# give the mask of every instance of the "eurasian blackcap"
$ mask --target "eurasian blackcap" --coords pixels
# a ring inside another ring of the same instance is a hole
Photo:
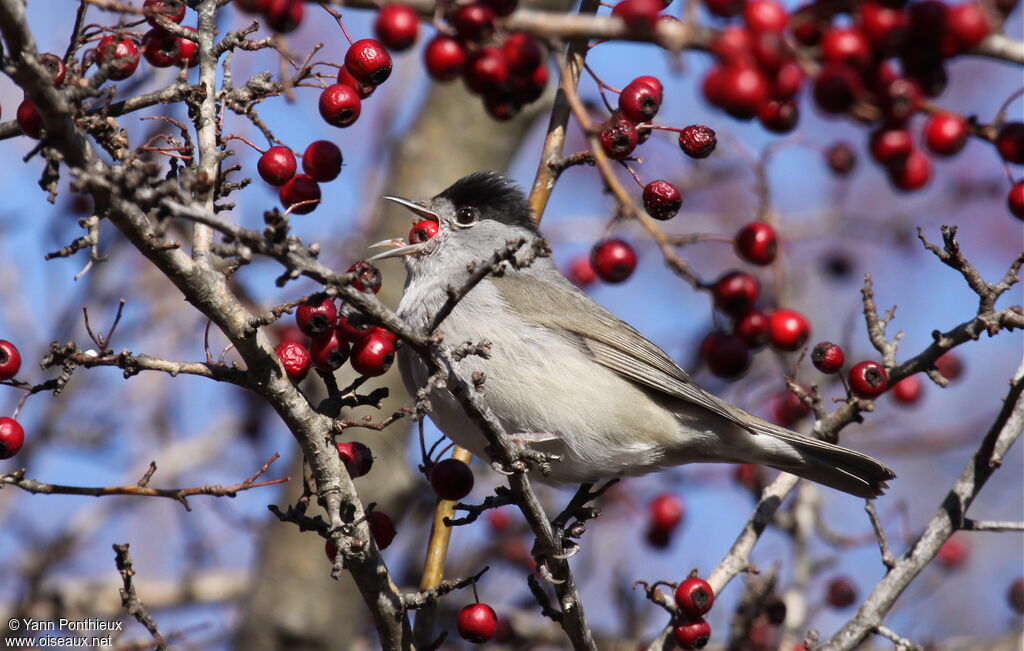
[[[863,454],[798,434],[757,418],[702,390],[667,354],[579,290],[560,273],[549,257],[540,257],[524,268],[486,277],[465,296],[437,329],[447,343],[491,342],[490,358],[470,355],[455,363],[462,377],[477,371],[487,374],[482,398],[512,437],[538,451],[561,455],[562,460],[551,465],[550,482],[590,482],[603,478],[640,475],[665,467],[694,462],[754,463],[780,469],[860,497],[879,496],[894,473],[883,464]],[[415,327],[426,328],[448,297],[448,290],[464,284],[472,264],[488,259],[508,242],[524,237],[529,243],[541,238],[523,192],[509,180],[493,172],[480,172],[464,177],[433,198],[421,202],[386,196],[410,209],[420,217],[439,221],[439,233],[429,240],[388,251],[374,258],[403,257],[408,275],[398,315]],[[435,389],[430,395],[432,420],[451,440],[484,458],[485,438],[448,391]],[[426,384],[427,367],[413,352],[399,351],[399,366],[405,383],[412,393]]]

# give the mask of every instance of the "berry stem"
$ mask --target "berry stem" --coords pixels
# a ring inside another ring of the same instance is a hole
[[[252,142],[246,138],[242,136],[231,134],[224,137],[224,142],[232,140],[238,140],[248,145],[261,154],[265,153],[265,150],[261,149]]]
[[[351,46],[354,42],[344,25],[341,13],[333,9],[323,2],[319,2],[320,6],[332,16],[337,22],[349,44]]]

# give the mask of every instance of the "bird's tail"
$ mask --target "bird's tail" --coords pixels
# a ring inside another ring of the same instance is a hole
[[[882,463],[862,453],[795,433],[752,416],[746,424],[757,436],[771,437],[773,445],[756,444],[760,452],[758,462],[862,498],[873,498],[881,495],[888,486],[886,482],[895,477],[895,473]]]

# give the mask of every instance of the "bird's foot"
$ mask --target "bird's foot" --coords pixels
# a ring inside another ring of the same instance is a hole
[[[545,476],[551,475],[551,464],[562,460],[562,455],[533,449],[531,445],[552,441],[557,441],[558,437],[549,433],[527,433],[516,433],[505,437],[507,442],[511,445],[513,460],[511,464],[505,464],[499,461],[491,462],[492,469],[502,474],[508,475],[526,472],[532,466],[538,470]]]

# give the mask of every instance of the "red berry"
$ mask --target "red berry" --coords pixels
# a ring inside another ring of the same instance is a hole
[[[55,54],[49,53],[39,54],[39,61],[46,69],[54,86],[59,86],[65,81],[67,69],[63,60]]]
[[[376,89],[376,86],[360,82],[354,78],[345,66],[339,66],[338,73],[336,79],[338,84],[344,84],[354,89],[361,100],[370,97]]]
[[[862,90],[862,84],[861,79],[857,71],[847,65],[839,63],[828,63],[822,67],[815,81],[814,92],[814,98],[817,105],[824,111],[831,113],[842,113],[851,107]]]
[[[310,366],[310,356],[306,347],[299,343],[287,341],[278,345],[276,352],[283,365],[288,376],[293,382],[299,382],[303,380],[307,374]]]
[[[760,492],[761,488],[761,480],[759,467],[753,464],[738,464],[734,471],[734,478],[737,483],[749,490],[755,492]]]
[[[640,83],[648,85],[656,91],[658,102],[661,102],[663,95],[663,85],[658,78],[650,75],[643,75],[634,79],[631,83]]]
[[[782,65],[777,72],[772,82],[771,95],[775,98],[781,100],[789,100],[794,99],[799,92],[803,85],[804,75],[799,65],[794,62],[789,62]]]
[[[682,195],[676,186],[664,180],[657,180],[645,185],[643,192],[643,202],[645,210],[650,216],[660,220],[667,220],[676,215],[682,205]]]
[[[843,63],[862,70],[868,68],[872,60],[872,51],[870,43],[865,35],[860,29],[853,27],[834,27],[825,33],[821,45],[824,62],[835,63]]]
[[[343,157],[340,148],[332,142],[325,140],[318,140],[311,143],[304,152],[302,159],[303,170],[317,182],[328,182],[335,179],[341,172]]]
[[[383,374],[391,367],[395,356],[395,335],[377,326],[354,343],[351,353],[351,364],[354,370],[363,376],[375,377]]]
[[[279,189],[279,198],[282,204],[294,214],[307,214],[313,211],[319,203],[321,196],[320,189],[316,181],[306,174],[296,174]]]
[[[504,17],[513,13],[516,9],[518,5],[518,0],[480,0],[481,3],[491,8],[497,16]]]
[[[457,617],[457,630],[462,638],[474,643],[481,644],[491,640],[497,630],[497,616],[494,610],[486,604],[476,603],[462,607]]]
[[[599,140],[603,150],[611,159],[620,160],[628,158],[638,144],[638,134],[633,123],[627,120],[614,118],[603,127],[599,135]]]
[[[184,0],[145,0],[143,3],[143,11],[146,16],[146,20],[152,27],[159,27],[159,24],[154,17],[154,15],[160,15],[174,23],[181,23],[184,18],[186,10],[186,5]]]
[[[831,374],[839,372],[845,362],[845,353],[841,347],[831,342],[826,341],[817,344],[813,349],[811,355],[811,359],[814,366],[821,372],[827,374]]]
[[[680,583],[675,592],[675,601],[678,608],[689,618],[696,619],[701,617],[710,611],[715,601],[714,591],[706,580],[696,577],[691,577]]]
[[[923,390],[923,384],[918,375],[913,375],[905,378],[896,383],[892,388],[891,392],[896,401],[905,404],[915,404],[919,400]]]
[[[1020,615],[1024,615],[1024,578],[1020,578],[1012,583],[1007,593],[1007,600],[1014,612]]]
[[[705,362],[712,374],[718,377],[729,379],[735,378],[743,374],[749,368],[751,361],[750,350],[743,339],[736,335],[716,331],[708,334],[703,341],[700,348],[701,357]]]
[[[633,248],[627,243],[620,239],[611,239],[599,242],[592,248],[590,259],[591,264],[598,277],[609,283],[621,283],[631,276],[637,266],[637,257]]]
[[[385,514],[379,511],[370,511],[366,516],[370,531],[375,543],[379,550],[384,550],[391,544],[397,533],[393,520]]]
[[[931,163],[927,156],[918,150],[914,150],[905,159],[891,161],[888,166],[889,177],[894,186],[898,189],[906,192],[918,190],[925,186],[931,178]]]
[[[406,50],[414,44],[418,35],[419,27],[419,18],[415,10],[405,5],[394,4],[384,6],[378,14],[374,26],[376,37],[391,50],[400,51]]]
[[[712,40],[711,49],[717,60],[724,64],[737,63],[749,63],[754,45],[754,37],[749,30],[737,25],[730,25],[725,28]]]
[[[620,0],[613,8],[611,15],[622,19],[634,34],[647,34],[653,30],[663,6],[660,0]]]
[[[660,107],[662,93],[648,83],[633,81],[624,88],[620,94],[618,104],[621,114],[628,120],[635,123],[647,122],[655,117]]]
[[[954,534],[945,541],[938,549],[936,555],[936,561],[943,567],[948,570],[954,570],[959,568],[969,559],[969,548],[962,536]]]
[[[510,69],[515,74],[532,74],[535,69],[542,64],[542,52],[540,46],[534,37],[524,32],[514,32],[506,38],[502,48]]]
[[[677,644],[684,650],[701,649],[707,645],[711,635],[711,629],[709,624],[703,619],[679,623],[673,630],[673,634]]]
[[[460,76],[467,60],[467,53],[461,44],[453,38],[446,36],[437,36],[428,43],[424,50],[424,59],[427,70],[431,77],[439,81],[452,81]]]
[[[946,28],[955,40],[961,51],[969,50],[980,43],[987,37],[991,30],[985,10],[981,5],[975,2],[967,2],[949,8],[946,19]]]
[[[903,122],[910,118],[920,109],[922,101],[922,92],[921,87],[915,80],[904,77],[897,77],[885,83],[877,92],[880,104],[884,111],[887,118],[895,122]]]
[[[871,135],[869,147],[872,157],[878,162],[884,165],[894,161],[905,160],[914,150],[913,139],[909,131],[901,128],[886,127],[876,131]]]
[[[0,460],[10,458],[17,454],[24,442],[25,435],[22,426],[14,419],[7,417],[0,417]]]
[[[295,174],[297,167],[295,156],[289,149],[283,146],[278,145],[269,148],[262,154],[257,164],[257,170],[264,181],[274,186],[281,186],[288,182]]]
[[[871,399],[881,395],[886,389],[888,385],[887,373],[883,367],[877,363],[869,360],[860,362],[850,369],[848,378],[850,389],[858,398]]]
[[[508,62],[502,50],[496,47],[487,46],[482,48],[470,57],[464,72],[464,78],[467,88],[476,93],[482,94],[492,91],[505,89],[511,78],[511,74]]]
[[[342,312],[338,315],[337,329],[341,335],[349,341],[355,343],[371,332],[374,327],[368,322],[363,314],[349,307],[343,307]]]
[[[717,140],[715,132],[707,126],[701,125],[691,125],[682,129],[679,136],[679,146],[686,155],[692,158],[699,159],[707,158],[715,149],[717,145]]]
[[[845,608],[853,604],[857,598],[857,592],[855,587],[851,581],[843,576],[832,580],[828,585],[826,599],[827,603],[834,608],[839,609]]]
[[[838,176],[844,176],[852,172],[856,165],[857,157],[853,148],[849,143],[843,142],[839,142],[832,145],[826,150],[825,155],[826,161],[830,169]]]
[[[179,54],[177,59],[173,64],[178,66],[185,65],[191,68],[199,64],[199,48],[198,43],[186,38],[178,37],[177,40]],[[184,29],[194,32],[198,31],[190,26],[185,26]]]
[[[334,326],[338,314],[334,299],[323,294],[315,294],[296,308],[296,324],[301,332],[311,337],[325,333]]]
[[[414,225],[410,231],[408,238],[409,244],[416,244],[424,242],[434,237],[439,231],[439,222],[432,220],[422,220]]]
[[[769,86],[768,81],[763,72],[757,66],[741,63],[726,66],[723,70],[721,80],[721,106],[730,115],[740,120],[750,119],[756,116],[761,105],[769,98]]]
[[[951,156],[960,152],[965,146],[968,136],[967,122],[963,117],[952,113],[942,112],[932,115],[924,127],[924,134],[926,145],[931,152],[944,156]]]
[[[759,297],[760,287],[759,283],[753,275],[742,271],[732,271],[726,273],[717,280],[712,287],[712,293],[716,307],[724,313],[734,316],[739,316],[751,309]]]
[[[374,265],[367,261],[360,261],[351,265],[348,269],[346,273],[354,273],[357,275],[356,279],[353,283],[353,287],[360,291],[367,292],[378,293],[382,284],[382,275],[379,269]]]
[[[804,417],[811,413],[810,409],[803,401],[790,391],[785,391],[775,395],[772,401],[772,417],[774,422],[779,425],[784,427],[791,428]]]
[[[730,18],[739,14],[744,10],[745,4],[745,0],[704,0],[705,5],[711,14],[723,18]]]
[[[351,86],[344,84],[334,84],[325,89],[321,94],[319,100],[319,111],[324,120],[330,125],[342,128],[352,125],[359,117],[361,110],[361,102],[358,92]]]
[[[523,104],[528,104],[534,102],[542,96],[549,80],[549,72],[546,64],[542,62],[532,72],[529,76],[517,74],[513,78],[514,93],[517,100]]]
[[[873,46],[883,53],[895,52],[905,41],[909,20],[908,14],[904,9],[885,6],[882,2],[869,1],[861,3],[857,8],[860,28]]]
[[[511,524],[511,519],[507,509],[499,508],[487,510],[487,520],[489,525],[493,532],[498,533],[503,533],[508,530]]]
[[[451,22],[459,39],[464,42],[477,42],[489,39],[494,30],[495,13],[491,8],[481,3],[471,3],[458,6],[451,17]]]
[[[142,54],[149,64],[155,67],[169,67],[173,65],[179,60],[180,55],[179,38],[160,27],[156,27],[148,31],[144,36],[142,42]]]
[[[944,378],[951,381],[959,378],[963,371],[963,364],[960,358],[955,354],[951,352],[947,352],[938,358],[935,363],[935,367]]]
[[[309,349],[313,365],[319,370],[325,372],[332,372],[338,370],[347,361],[350,347],[348,342],[334,327],[311,339]]]
[[[795,351],[803,346],[810,334],[810,326],[803,315],[793,310],[785,309],[778,309],[769,316],[769,340],[773,347],[783,351]]]
[[[1019,219],[1024,220],[1024,181],[1018,181],[1010,189],[1007,196],[1007,205],[1011,213]]]
[[[788,22],[788,15],[782,5],[772,0],[750,0],[743,9],[744,20],[748,28],[753,32],[767,32],[780,33],[784,31]]]
[[[650,524],[652,528],[669,532],[677,528],[682,521],[685,512],[682,501],[675,495],[668,493],[662,493],[653,498],[649,505]]]
[[[799,44],[810,47],[818,45],[823,37],[822,25],[823,21],[819,15],[818,4],[807,4],[793,11],[791,23],[791,27],[794,38]]]
[[[338,442],[336,445],[339,455],[349,474],[352,478],[356,478],[364,476],[371,470],[374,460],[370,448],[361,442],[355,441],[350,442]]]
[[[597,276],[591,263],[589,255],[580,255],[570,263],[568,277],[575,284],[580,287],[585,287],[590,285],[597,280]]]
[[[671,531],[650,527],[647,532],[646,537],[648,544],[657,549],[664,549],[668,547],[671,542]]]
[[[762,347],[768,340],[768,327],[769,321],[766,314],[758,310],[750,310],[737,320],[734,327],[734,334],[740,337],[749,349],[756,349]]]
[[[468,464],[458,459],[449,458],[438,462],[431,471],[429,479],[431,486],[438,497],[444,500],[458,501],[466,497],[472,490],[474,483],[474,476]]]
[[[0,340],[0,381],[5,381],[14,378],[20,369],[21,363],[21,357],[19,352],[15,345],[11,342],[6,340]]]
[[[392,71],[392,59],[381,42],[374,39],[361,39],[351,45],[345,55],[345,67],[357,81],[378,86],[388,79]]]
[[[128,38],[117,39],[115,35],[109,34],[100,40],[95,51],[97,64],[102,67],[109,62],[108,78],[112,80],[123,80],[132,75],[138,67],[140,56],[138,47],[134,41]]]
[[[775,260],[778,249],[778,239],[775,230],[769,225],[763,222],[751,222],[740,229],[735,238],[734,243],[735,250],[739,256],[747,261],[757,265],[769,265]]]
[[[1020,122],[1008,122],[1002,126],[997,135],[996,142],[997,149],[1004,160],[1011,163],[1018,164],[1024,164],[1024,123]]]
[[[264,7],[262,12],[265,16],[269,27],[276,32],[287,33],[296,29],[301,23],[304,16],[304,0],[265,0]]]

